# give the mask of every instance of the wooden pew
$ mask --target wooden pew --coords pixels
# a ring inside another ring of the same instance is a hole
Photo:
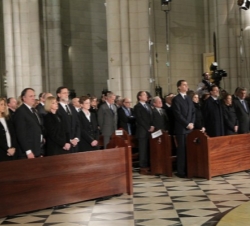
[[[195,130],[187,136],[187,158],[188,176],[189,178],[196,177],[200,177],[205,178],[209,180],[214,176],[232,173],[246,170],[250,169],[250,134],[246,134],[226,136],[214,137],[209,137],[200,131],[199,130]]]
[[[172,164],[174,160],[175,162],[176,157],[172,155],[172,145],[171,136],[167,133],[169,132],[162,131],[162,135],[156,138],[150,138],[150,154],[151,170],[151,174],[155,175],[157,174],[161,174],[165,175],[169,177],[172,177],[172,168],[173,170]]]
[[[134,166],[137,164],[138,164],[139,155],[138,152],[138,141],[136,137],[134,136],[129,135],[126,130],[121,129],[117,129],[120,131],[122,131],[122,135],[116,135],[116,133],[113,133],[111,137],[111,139],[108,145],[107,144],[107,148],[122,147],[123,147],[121,141],[122,139],[125,143],[124,144],[125,146],[129,146],[131,148],[132,158],[132,162]]]
[[[117,148],[54,156],[32,159],[30,160],[26,159],[0,163],[0,217],[2,217],[45,208],[66,204],[123,193],[133,194],[132,181],[131,150],[125,146],[121,148]]]

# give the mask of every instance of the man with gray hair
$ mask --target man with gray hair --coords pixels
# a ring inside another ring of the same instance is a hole
[[[154,126],[156,130],[162,130],[167,131],[169,128],[168,118],[164,109],[162,109],[162,101],[160,97],[159,96],[155,96],[152,100],[151,102],[153,107],[152,111],[153,115],[153,126]]]
[[[117,109],[114,103],[116,96],[111,92],[107,93],[107,94],[105,103],[102,104],[99,109],[97,115],[98,113],[98,123],[100,127],[100,129],[104,139],[104,149],[105,149],[107,144],[109,143],[112,133],[114,133],[117,128]]]
[[[239,134],[249,133],[250,131],[250,116],[249,107],[245,99],[247,95],[247,91],[246,88],[242,87],[239,87],[238,89],[237,96],[238,97],[233,100],[233,105],[234,105],[237,118],[239,122],[238,133]]]

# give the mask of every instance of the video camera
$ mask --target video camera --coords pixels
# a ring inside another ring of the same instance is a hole
[[[219,87],[220,87],[220,82],[223,77],[227,77],[227,72],[224,70],[219,70],[217,69],[218,65],[218,63],[217,62],[213,62],[210,67],[210,70],[213,71],[211,75],[212,80],[213,78],[213,83]]]

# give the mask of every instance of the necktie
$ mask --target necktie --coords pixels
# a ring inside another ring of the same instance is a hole
[[[37,113],[35,108],[31,108],[31,109],[33,113],[37,119],[40,125],[41,125],[41,122],[39,117]]]
[[[65,108],[68,115],[71,115],[71,113],[67,104],[66,106],[65,104]]]
[[[111,103],[109,106],[112,113],[114,114],[114,113]]]
[[[244,100],[241,101],[244,108],[247,113],[248,111],[246,105]]]
[[[143,105],[146,110],[148,111],[148,108],[146,104]]]

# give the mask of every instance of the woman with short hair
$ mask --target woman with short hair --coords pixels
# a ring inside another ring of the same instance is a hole
[[[95,115],[89,111],[90,107],[90,98],[87,96],[82,96],[79,101],[82,109],[78,114],[80,123],[81,137],[79,144],[79,152],[95,150],[99,149],[98,143],[99,135],[97,120]]]

